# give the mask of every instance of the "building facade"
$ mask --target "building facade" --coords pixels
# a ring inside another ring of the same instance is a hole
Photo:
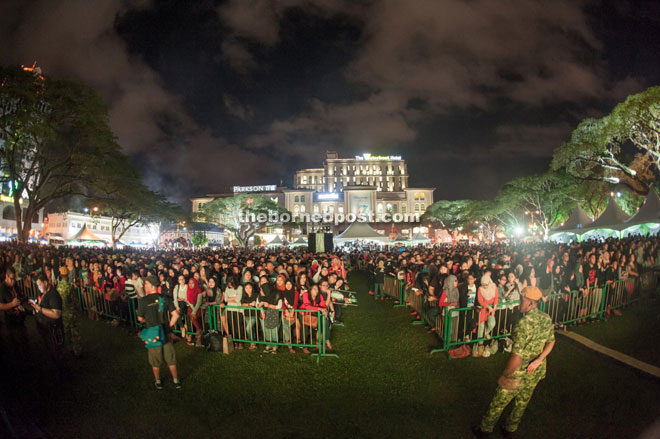
[[[211,194],[201,197],[191,198],[193,213],[199,212],[206,203],[218,198],[228,197],[241,193],[248,193],[268,197],[280,204],[295,217],[304,214],[344,214],[367,214],[375,228],[384,232],[388,230],[393,218],[404,218],[403,223],[400,228],[403,233],[426,232],[419,229],[418,220],[412,220],[416,215],[420,217],[433,202],[434,188],[409,187],[409,177],[406,162],[399,156],[376,156],[365,154],[351,158],[340,158],[336,152],[328,150],[322,168],[312,168],[296,171],[293,181],[293,188],[281,187],[274,185],[233,187],[233,193],[219,194]],[[332,230],[337,233],[348,225],[332,225]]]
[[[73,212],[69,212],[48,214],[48,218],[44,225],[44,237],[48,239],[51,238],[57,238],[67,241],[76,236],[84,226],[101,240],[105,241],[110,244],[112,243],[112,218],[104,216]],[[134,226],[128,229],[125,234],[121,237],[120,242],[129,245],[154,246],[159,237],[159,225],[155,223],[146,226],[138,225]]]

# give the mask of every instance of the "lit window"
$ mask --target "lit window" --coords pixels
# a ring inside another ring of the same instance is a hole
[[[424,200],[425,199],[425,195],[424,193],[420,193],[420,200]]]
[[[415,200],[419,200],[419,193],[415,192],[417,193],[414,193],[414,198]]]
[[[305,205],[301,205],[300,208],[300,212],[303,213],[305,212]]]
[[[415,212],[419,212],[420,207],[419,203],[415,203]]]

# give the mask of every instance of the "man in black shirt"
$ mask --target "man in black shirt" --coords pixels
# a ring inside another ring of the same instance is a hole
[[[176,358],[173,344],[169,340],[169,333],[179,318],[179,312],[174,306],[172,302],[159,294],[157,289],[159,284],[158,278],[152,275],[147,277],[144,283],[144,290],[145,296],[138,300],[138,306],[137,315],[138,321],[144,323],[146,328],[162,325],[165,333],[165,343],[160,347],[147,348],[148,354],[148,359],[152,369],[155,380],[155,385],[158,390],[162,390],[162,384],[160,378],[160,368],[163,362],[167,364],[173,379],[174,384],[177,389],[181,389],[176,363]],[[164,305],[162,313],[159,309],[159,303],[165,299]]]
[[[7,267],[4,281],[0,286],[0,311],[3,311],[5,324],[6,324],[10,342],[10,349],[15,353],[17,364],[24,364],[28,361],[27,354],[28,337],[26,327],[24,323],[25,316],[21,304],[21,292],[15,284],[15,272],[13,268]]]
[[[49,350],[58,368],[62,367],[64,342],[64,334],[62,320],[62,299],[59,293],[50,282],[44,272],[39,272],[36,277],[36,282],[40,295],[37,303],[31,303],[37,318],[37,326],[38,330]]]

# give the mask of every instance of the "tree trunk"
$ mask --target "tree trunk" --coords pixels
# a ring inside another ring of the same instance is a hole
[[[23,237],[22,211],[19,200],[20,200],[20,196],[18,199],[15,194],[13,198],[14,204],[15,215],[16,229],[17,238],[21,243],[26,241],[22,241]]]
[[[33,214],[32,210],[29,206],[26,208],[26,212],[23,219],[23,225],[22,234],[19,238],[21,243],[27,243],[29,238],[29,234],[31,229],[32,219]]]

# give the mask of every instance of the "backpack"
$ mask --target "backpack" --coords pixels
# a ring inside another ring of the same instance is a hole
[[[161,324],[147,328],[142,329],[140,333],[141,338],[145,344],[145,347],[150,348],[160,347],[166,343],[165,333],[162,322],[163,318],[162,319],[163,312],[165,308],[165,299],[161,296],[158,300],[158,305],[159,319],[161,322]]]

